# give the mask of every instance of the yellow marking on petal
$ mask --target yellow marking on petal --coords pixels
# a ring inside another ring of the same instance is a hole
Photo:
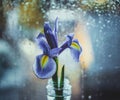
[[[71,47],[76,48],[74,49],[80,50],[80,46],[75,42],[72,42]]]
[[[44,57],[43,55],[40,61],[41,66],[43,69],[48,62],[48,58],[49,60],[48,56],[44,55]]]

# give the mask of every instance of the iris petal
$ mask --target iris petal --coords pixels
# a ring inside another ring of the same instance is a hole
[[[75,60],[75,61],[79,61],[79,57],[81,52],[82,52],[82,49],[80,45],[79,44],[78,40],[73,40],[70,47],[69,47],[73,57]]]
[[[52,31],[51,27],[50,26],[49,22],[45,22],[44,25],[44,33],[47,33],[47,31]]]
[[[75,34],[71,33],[66,36],[67,40],[68,42],[69,40],[68,44],[69,43],[68,45],[70,46],[72,42],[74,35]]]
[[[58,27],[58,16],[55,21],[54,32],[53,32],[56,39],[57,41],[57,37]]]
[[[62,53],[66,48],[70,48],[71,53],[75,61],[79,61],[79,56],[82,51],[82,49],[80,45],[79,44],[78,40],[72,40],[74,35],[72,34],[68,35],[67,36],[67,41],[65,42],[64,43],[60,48],[61,48],[60,53]]]
[[[48,53],[50,49],[49,45],[48,44],[44,35],[44,34],[41,33],[37,36],[36,41],[40,48],[41,49],[43,50],[44,54],[48,54]]]
[[[66,41],[59,47],[61,48],[60,53],[61,53],[67,48],[69,48],[72,42],[72,40],[74,36],[73,32],[72,34],[71,32],[70,34],[66,36]]]
[[[53,48],[55,49],[51,49],[49,52],[49,56],[52,57],[57,57],[59,54],[62,48]]]
[[[79,49],[81,49],[79,44],[77,44],[79,43],[73,40],[72,44],[71,42],[71,47],[79,51],[81,50]]]
[[[44,26],[44,30],[45,36],[49,45],[50,45],[51,49],[54,48],[58,47],[57,39],[56,38],[54,33],[53,33],[51,28],[50,27],[49,23],[45,23]]]
[[[52,77],[54,75],[56,71],[56,64],[54,60],[46,55],[39,55],[38,57],[37,55],[33,68],[33,70],[35,74],[38,78],[42,78],[43,79]]]
[[[69,41],[65,41],[60,47],[61,48],[59,54],[61,54],[65,49],[69,47],[68,43],[69,45]]]
[[[39,33],[37,37],[37,39],[40,39],[45,37],[43,33]]]
[[[43,41],[47,42],[44,34],[43,33],[39,33],[37,37],[35,39],[38,45],[39,45],[41,41]]]

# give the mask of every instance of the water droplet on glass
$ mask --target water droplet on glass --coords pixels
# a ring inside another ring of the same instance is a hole
[[[36,21],[37,26],[39,23],[39,21]]]
[[[100,70],[103,70],[103,67],[100,67]]]
[[[108,56],[110,59],[112,55],[110,54]]]
[[[84,99],[84,95],[82,95],[81,98]]]
[[[93,97],[90,95],[89,94],[88,99],[91,99]]]
[[[107,23],[110,23],[110,20],[108,20]]]

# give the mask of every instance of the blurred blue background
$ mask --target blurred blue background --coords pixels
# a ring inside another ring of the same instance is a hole
[[[59,21],[59,33],[58,31],[59,39],[59,45],[65,39],[64,36],[70,32],[74,32],[76,37],[80,42],[83,49],[79,64],[74,62],[67,52],[60,56],[61,64],[66,64],[67,68],[66,75],[71,81],[72,89],[72,100],[120,100],[120,73],[120,27],[120,4],[119,0],[58,0],[2,0],[0,3],[0,100],[46,100],[46,88],[47,80],[41,80],[35,77],[33,73],[32,68],[34,62],[35,56],[41,52],[35,43],[35,38],[40,31],[43,32],[43,27],[44,21],[50,21],[53,28],[54,24],[54,20],[58,15]]]

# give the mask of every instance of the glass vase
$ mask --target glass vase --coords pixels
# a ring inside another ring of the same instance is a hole
[[[72,94],[71,87],[72,87],[69,82],[69,80],[65,78],[64,80],[64,84],[61,85],[63,85],[62,89],[59,84],[53,83],[52,79],[49,79],[48,82],[47,87],[46,85],[47,91],[47,100],[71,100],[71,92]],[[54,86],[57,85],[58,85],[58,87]]]

